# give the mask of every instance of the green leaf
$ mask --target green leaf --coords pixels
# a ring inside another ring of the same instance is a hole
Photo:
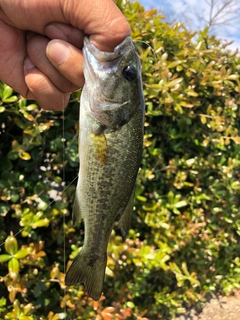
[[[25,108],[29,111],[33,111],[37,109],[37,105],[35,104],[30,104]]]
[[[168,64],[167,66],[169,69],[174,68],[182,63],[182,61],[180,60],[176,60],[178,61],[174,61]]]
[[[0,216],[4,216],[8,213],[10,209],[9,205],[3,202],[0,202]]]
[[[44,183],[44,182],[40,181],[36,183],[34,187],[34,193],[37,194],[44,193],[42,192],[46,193],[47,191],[48,186]]]
[[[234,74],[230,75],[226,78],[229,80],[238,80],[239,79],[239,75],[237,74]]]
[[[4,307],[5,306],[7,301],[6,298],[2,297],[0,300],[0,307]]]
[[[4,101],[12,95],[13,91],[13,89],[7,85],[5,83],[3,87],[2,100]]]
[[[17,260],[14,256],[10,261],[9,259],[8,266],[9,272],[11,277],[16,277],[18,275],[19,271],[19,263],[18,258]]]
[[[24,306],[24,315],[26,315],[31,312],[31,311],[33,307],[32,303],[28,303],[28,304]],[[32,317],[28,318],[32,320],[33,318]],[[22,319],[25,320],[25,319],[26,318]]]
[[[131,301],[127,301],[126,306],[133,309],[135,306],[135,304]]]
[[[4,99],[4,102],[7,103],[12,103],[17,101],[18,99],[18,97],[16,96],[11,96],[10,98]]]
[[[26,119],[30,121],[34,121],[35,119],[32,114],[27,113],[29,112],[23,111],[22,112],[23,114]]]
[[[138,200],[142,202],[146,202],[147,200],[147,198],[143,196],[138,195],[137,198]]]
[[[41,219],[36,222],[33,223],[32,226],[33,229],[40,227],[46,227],[48,226],[50,222],[49,219],[45,218],[43,219]]]
[[[194,104],[190,103],[185,102],[187,101],[182,101],[181,100],[180,105],[187,108],[193,108],[194,106]]]
[[[15,258],[20,259],[24,258],[32,252],[32,248],[28,247],[29,248],[24,248],[17,251],[14,256]]]
[[[17,317],[21,316],[21,312],[20,305],[18,300],[15,300],[13,304],[14,308],[15,315],[17,315]]]
[[[48,198],[43,196],[40,198],[40,197],[36,199],[37,204],[38,203],[37,207],[38,209],[43,211],[46,210],[46,209],[49,205],[47,201]]]
[[[231,186],[234,190],[239,190],[240,188],[240,181],[234,181]]]
[[[187,92],[186,90],[187,95],[189,96],[198,97],[198,93],[192,90],[188,90]]]
[[[12,190],[11,189],[10,196],[11,196],[11,200],[13,203],[17,203],[17,202],[19,199],[19,194],[16,192]]]
[[[166,84],[167,87],[172,87],[176,86],[176,85],[181,83],[183,80],[183,78],[181,77],[176,79],[175,79],[171,81]]]
[[[3,263],[10,260],[12,257],[12,256],[7,254],[4,254],[0,255],[0,263]]]
[[[5,242],[5,249],[9,254],[13,255],[17,252],[18,248],[18,244],[16,238],[13,236],[8,236],[8,237]]]
[[[13,160],[19,159],[18,158],[18,152],[17,152],[13,150],[11,150],[7,155],[8,159]]]
[[[24,151],[22,151],[19,153],[19,157],[23,160],[30,160],[31,159],[31,155],[28,153]]]
[[[173,205],[177,208],[181,208],[188,205],[188,204],[185,200],[181,200],[183,201],[180,201]]]

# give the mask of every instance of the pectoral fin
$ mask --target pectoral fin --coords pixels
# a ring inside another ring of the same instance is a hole
[[[104,128],[100,122],[94,117],[92,113],[88,113],[87,118],[88,116],[88,124],[91,132],[91,136],[95,150],[95,152],[99,160],[99,161],[102,165],[106,165],[107,164],[108,150],[107,142],[106,138],[104,134]]]
[[[102,165],[106,165],[107,164],[108,150],[106,138],[104,134],[104,133],[97,135],[93,133],[92,136],[94,144],[96,154],[99,160]]]
[[[125,240],[126,237],[131,225],[132,214],[133,210],[134,198],[134,189],[131,195],[128,203],[118,223],[119,227],[120,228],[123,239]]]

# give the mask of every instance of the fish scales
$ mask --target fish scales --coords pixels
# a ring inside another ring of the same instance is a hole
[[[97,301],[101,296],[107,260],[107,248],[112,229],[118,220],[124,239],[129,229],[133,207],[134,186],[142,155],[144,104],[142,89],[140,61],[131,37],[127,37],[112,53],[102,52],[92,45],[87,37],[84,41],[84,69],[85,83],[81,97],[80,110],[79,152],[80,160],[79,176],[73,208],[73,219],[75,223],[83,219],[84,223],[84,243],[82,249],[74,260],[67,273],[65,281],[67,285],[83,284],[90,297]]]

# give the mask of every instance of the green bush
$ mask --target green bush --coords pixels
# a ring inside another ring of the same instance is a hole
[[[197,33],[191,33],[180,24],[169,26],[155,10],[147,11],[138,3],[126,3],[119,1],[119,5],[131,24],[133,35],[141,56],[146,108],[144,154],[137,181],[135,209],[128,239],[123,243],[117,230],[113,232],[109,246],[108,265],[105,278],[104,293],[100,301],[96,302],[86,296],[82,287],[64,287],[65,268],[76,255],[83,242],[82,228],[72,227],[71,211],[78,169],[77,133],[78,125],[79,95],[75,93],[65,112],[45,112],[32,102],[24,99],[5,84],[0,85],[0,242],[0,309],[1,319],[139,319],[172,319],[194,303],[201,302],[207,292],[230,294],[240,287],[240,214],[239,210],[240,198],[240,107],[240,59],[238,55],[229,51],[224,43],[209,35],[207,29]],[[53,201],[53,189],[58,199]],[[148,43],[153,49],[149,47],[141,41]]]

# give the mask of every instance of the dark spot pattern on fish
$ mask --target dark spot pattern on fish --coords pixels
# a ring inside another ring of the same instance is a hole
[[[111,232],[117,220],[124,238],[125,238],[130,227],[131,217],[133,205],[134,187],[138,170],[142,156],[144,104],[142,90],[140,61],[131,39],[128,37],[111,53],[102,52],[93,46],[87,38],[84,42],[84,68],[85,84],[81,95],[79,152],[80,158],[80,165],[79,178],[76,192],[78,196],[74,210],[80,212],[83,219],[85,232],[83,248],[73,262],[66,276],[66,284],[70,285],[79,283],[83,283],[89,295],[95,300],[100,299],[107,259],[107,247]]]

